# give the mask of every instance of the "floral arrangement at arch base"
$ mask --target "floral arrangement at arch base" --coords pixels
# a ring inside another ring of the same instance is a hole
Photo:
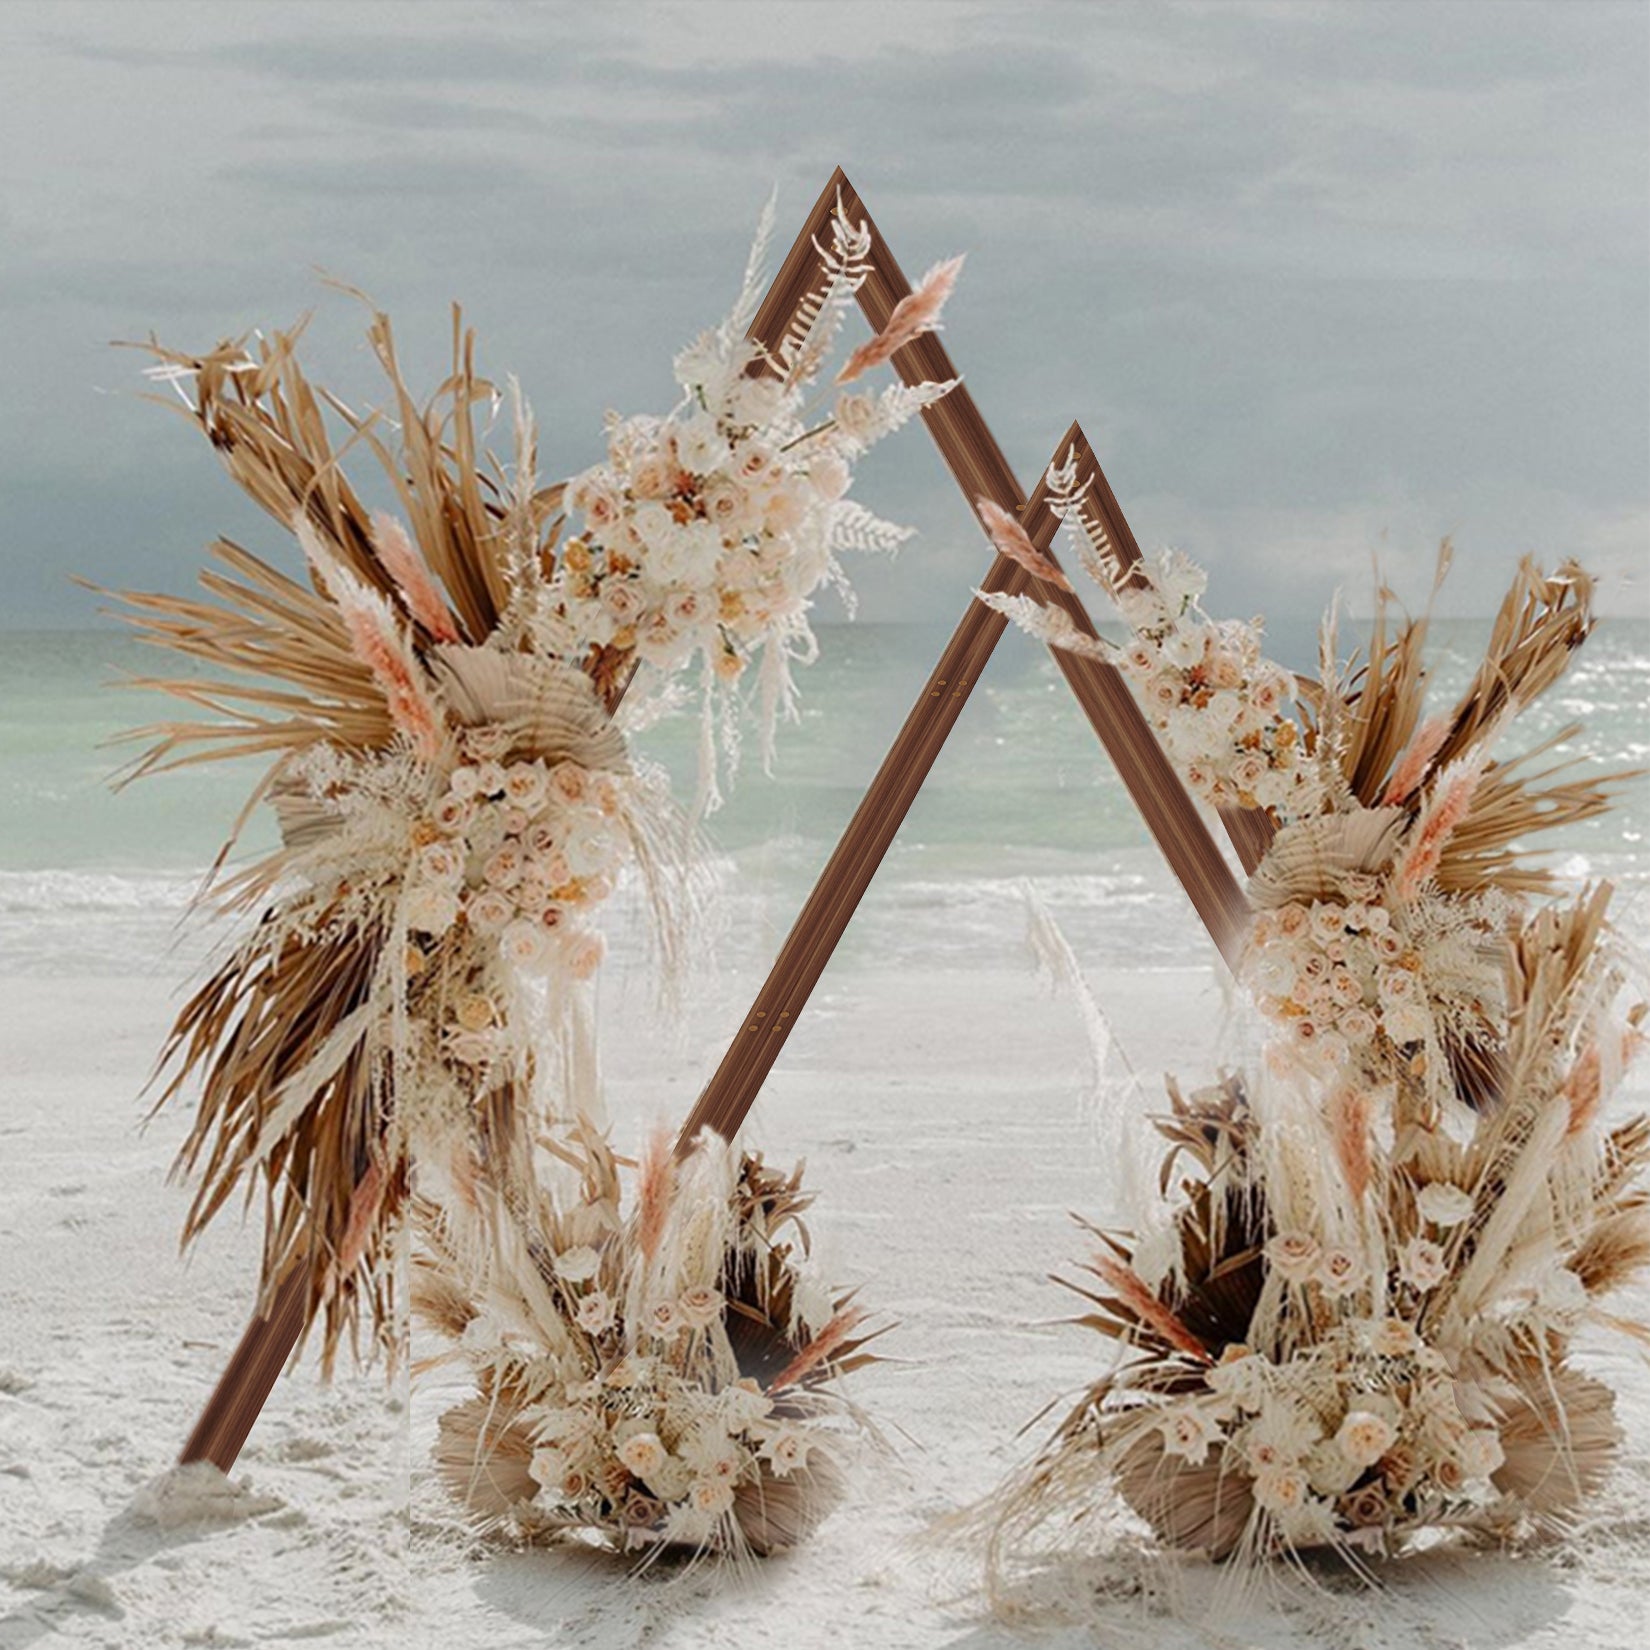
[[[791,669],[816,651],[807,615],[821,585],[844,584],[840,554],[891,551],[907,536],[847,496],[856,459],[952,386],[848,387],[938,321],[957,263],[941,264],[824,389],[817,384],[868,264],[870,229],[836,212],[818,281],[771,349],[744,336],[759,301],[771,203],[731,314],[676,358],[680,402],[664,417],[609,419],[605,461],[554,487],[538,483],[535,428],[522,398],[482,380],[455,313],[452,370],[426,404],[406,389],[388,319],[374,314],[367,337],[391,392],[384,412],[355,413],[300,368],[297,332],[190,356],[153,346],[159,378],[244,491],[294,536],[304,562],[297,578],[228,540],[217,543],[198,598],[127,593],[124,608],[142,638],[189,661],[193,672],[140,684],[181,698],[197,714],[150,728],[134,774],[246,755],[269,763],[247,806],[271,804],[280,845],[249,864],[215,866],[214,899],[244,925],[172,1028],[162,1103],[199,1084],[200,1098],[178,1165],[198,1182],[186,1242],[238,1192],[266,1206],[262,1293],[303,1269],[306,1328],[320,1323],[324,1370],[345,1340],[398,1353],[406,1332],[395,1240],[412,1216],[424,1242],[418,1289],[473,1352],[490,1323],[508,1331],[476,1368],[489,1404],[478,1482],[492,1482],[530,1427],[539,1476],[562,1450],[551,1520],[657,1541],[763,1552],[801,1534],[822,1512],[853,1411],[828,1386],[864,1359],[856,1310],[804,1284],[792,1227],[805,1200],[796,1181],[710,1146],[646,1171],[636,1220],[621,1219],[612,1152],[601,1132],[584,982],[602,961],[598,912],[625,874],[641,877],[666,967],[683,957],[701,888],[691,828],[737,760],[742,712],[753,708],[765,751],[794,704]],[[630,737],[679,703],[684,671],[697,671],[703,728],[700,797],[684,811]],[[597,1424],[650,1414],[656,1463],[628,1425],[589,1460],[547,1428],[554,1392]],[[394,508],[370,509],[345,472],[362,458]],[[506,412],[510,453],[493,455],[477,420]],[[572,1161],[575,1192],[548,1185]]]
[[[583,1536],[622,1552],[763,1555],[797,1544],[829,1510],[840,1490],[843,1466],[863,1441],[862,1418],[836,1387],[839,1379],[872,1360],[863,1314],[850,1296],[825,1289],[809,1270],[800,1167],[787,1177],[707,1132],[681,1157],[658,1139],[639,1166],[633,1207],[625,1208],[618,1165],[605,1141],[586,1125],[573,1125],[548,1143],[570,1188],[545,1175],[527,1206],[511,1210],[487,1245],[466,1249],[462,1234],[435,1205],[423,1209],[426,1246],[414,1288],[414,1312],[452,1344],[439,1362],[458,1362],[471,1373],[477,1393],[442,1416],[437,1457],[441,1477],[479,1526],[537,1542]]]
[[[1623,1443],[1612,1392],[1574,1353],[1583,1323],[1650,1338],[1607,1308],[1608,1295],[1650,1265],[1650,1119],[1604,1122],[1606,1104],[1643,1037],[1642,965],[1608,923],[1609,885],[1564,892],[1527,843],[1533,835],[1601,814],[1623,774],[1576,778],[1538,759],[1578,727],[1507,760],[1492,754],[1523,708],[1558,681],[1591,627],[1591,581],[1572,563],[1548,575],[1526,561],[1501,607],[1477,675],[1452,709],[1424,716],[1426,618],[1393,624],[1384,591],[1362,664],[1338,662],[1333,618],[1325,624],[1321,682],[1298,681],[1265,662],[1258,627],[1214,623],[1201,613],[1199,570],[1172,554],[1155,569],[1121,567],[1061,468],[1050,477],[1081,562],[1116,598],[1135,635],[1118,654],[1188,782],[1209,802],[1272,807],[1281,828],[1247,888],[1255,915],[1239,977],[1257,1050],[1250,1069],[1184,1095],[1171,1081],[1158,1209],[1138,1231],[1089,1230],[1096,1246],[1081,1275],[1064,1281],[1085,1303],[1077,1322],[1117,1349],[1035,1459],[971,1517],[988,1531],[993,1575],[1035,1539],[1074,1527],[1115,1494],[1169,1547],[1240,1561],[1330,1548],[1361,1564],[1452,1528],[1492,1535],[1564,1528],[1601,1487]],[[1059,623],[1035,606],[1014,616],[1050,640]]]

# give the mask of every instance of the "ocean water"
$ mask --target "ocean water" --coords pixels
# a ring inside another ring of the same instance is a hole
[[[1038,889],[1089,966],[1163,967],[1205,960],[1211,952],[1193,913],[1153,847],[1113,769],[1045,652],[1011,629],[972,697],[831,966],[1016,966],[1024,936],[1024,885]],[[218,764],[110,787],[136,747],[111,744],[122,731],[167,713],[167,701],[122,683],[169,662],[115,630],[0,633],[0,973],[177,972],[191,965],[214,932],[186,909],[258,769]],[[801,673],[802,722],[782,729],[775,773],[749,766],[707,828],[722,872],[720,957],[752,965],[770,960],[938,656],[947,632],[923,625],[821,625],[821,660]],[[1523,716],[1505,749],[1523,748],[1577,721],[1583,728],[1557,752],[1605,768],[1650,765],[1650,626],[1604,621],[1560,686]],[[1637,779],[1616,813],[1547,840],[1566,878],[1610,877],[1622,888],[1618,916],[1643,928],[1650,882],[1650,781]],[[1460,687],[1475,665],[1488,622],[1455,621],[1434,628],[1434,692],[1441,698]],[[671,769],[683,798],[691,793],[697,727],[689,716],[644,734],[640,748]],[[617,900],[612,967],[641,967],[634,903]],[[271,840],[268,821],[255,819],[244,840],[249,850]]]

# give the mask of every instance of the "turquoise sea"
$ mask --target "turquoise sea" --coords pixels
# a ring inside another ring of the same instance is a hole
[[[921,967],[1014,961],[1024,926],[1021,884],[1031,878],[1091,966],[1160,966],[1198,960],[1209,954],[1196,922],[1133,812],[1124,789],[1045,653],[1011,629],[970,702],[842,947],[835,967],[894,962]],[[168,662],[116,630],[0,632],[0,972],[169,972],[207,936],[179,920],[257,770],[214,767],[144,780],[118,793],[108,783],[130,751],[109,744],[120,731],[164,713],[163,700],[116,684]],[[920,625],[822,624],[820,662],[802,673],[802,723],[782,729],[776,773],[749,768],[707,830],[725,868],[724,903],[733,917],[726,945],[771,956],[928,674],[947,632]],[[1583,728],[1564,749],[1602,767],[1650,765],[1650,625],[1603,621],[1558,689],[1523,716],[1509,750],[1579,721]],[[1621,810],[1552,841],[1567,877],[1611,877],[1623,886],[1622,914],[1646,915],[1650,780],[1629,787]],[[1435,690],[1440,697],[1461,684],[1475,663],[1486,622],[1452,621],[1434,627]],[[677,775],[679,795],[690,795],[696,733],[691,717],[649,731],[641,745]],[[247,845],[268,840],[260,820]]]

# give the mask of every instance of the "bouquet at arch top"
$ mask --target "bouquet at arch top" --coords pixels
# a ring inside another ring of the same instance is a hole
[[[680,402],[666,417],[609,419],[606,460],[560,485],[540,485],[534,424],[519,391],[483,380],[455,310],[451,371],[426,403],[406,388],[388,318],[373,313],[367,336],[390,393],[384,410],[358,414],[308,378],[293,331],[192,355],[151,345],[155,367],[241,488],[296,538],[299,576],[220,539],[196,597],[124,593],[124,613],[144,640],[189,659],[194,673],[139,684],[175,695],[200,714],[137,732],[150,741],[133,774],[248,754],[270,760],[250,802],[274,809],[280,846],[248,865],[214,867],[216,905],[253,920],[180,1012],[165,1050],[165,1100],[198,1081],[201,1097],[179,1162],[199,1183],[184,1235],[194,1237],[237,1189],[263,1190],[265,1296],[294,1265],[308,1269],[307,1325],[321,1319],[324,1364],[364,1326],[393,1350],[399,1316],[388,1242],[407,1208],[413,1162],[433,1158],[453,1183],[502,1195],[531,1185],[535,1118],[596,1111],[579,990],[603,955],[597,913],[628,868],[644,880],[664,961],[678,956],[699,890],[689,826],[659,771],[631,751],[627,734],[680,699],[672,680],[697,669],[706,728],[699,812],[714,803],[718,762],[735,759],[740,708],[753,700],[766,747],[792,702],[791,665],[811,658],[810,601],[848,550],[891,551],[906,535],[847,497],[855,459],[951,386],[814,391],[848,305],[867,272],[868,229],[836,213],[821,275],[783,339],[769,348],[744,336],[760,295],[771,203],[732,313],[676,357]],[[906,337],[935,326],[956,266],[941,266],[902,321]],[[364,464],[386,507],[371,509],[346,472],[346,459]],[[512,443],[501,459],[477,424],[503,412]]]
[[[989,1530],[993,1575],[1029,1545],[1077,1528],[1114,1495],[1168,1547],[1242,1561],[1330,1548],[1361,1562],[1448,1529],[1493,1534],[1564,1527],[1600,1487],[1623,1441],[1611,1390],[1576,1351],[1577,1331],[1589,1324],[1645,1338],[1607,1299],[1650,1264],[1650,1119],[1615,1115],[1609,1101],[1643,1038],[1645,967],[1608,920],[1609,884],[1565,888],[1530,839],[1602,814],[1627,774],[1567,774],[1579,759],[1539,760],[1579,732],[1571,725],[1508,758],[1498,752],[1522,712],[1559,681],[1592,628],[1592,580],[1573,562],[1548,573],[1524,561],[1495,618],[1482,661],[1454,704],[1427,715],[1426,617],[1394,623],[1383,591],[1362,661],[1339,659],[1333,617],[1324,626],[1321,681],[1298,680],[1265,660],[1258,627],[1207,619],[1199,569],[1172,553],[1156,567],[1121,567],[1067,481],[1060,505],[1084,566],[1113,594],[1134,635],[1116,653],[1190,787],[1214,804],[1270,807],[1279,829],[1247,887],[1254,918],[1238,979],[1245,1068],[1185,1093],[1171,1082],[1158,1205],[1131,1230],[1089,1229],[1095,1247],[1073,1289],[1084,1302],[1079,1322],[1117,1350],[1037,1456],[974,1516]],[[1046,633],[1042,610],[1015,616]]]

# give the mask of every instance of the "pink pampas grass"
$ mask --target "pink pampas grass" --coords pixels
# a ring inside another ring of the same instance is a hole
[[[375,512],[371,519],[372,543],[378,560],[394,580],[408,614],[438,643],[455,643],[462,640],[448,605],[437,588],[422,558],[399,521],[385,512]]]
[[[891,358],[899,349],[925,333],[939,329],[941,312],[954,287],[964,261],[961,255],[935,264],[923,276],[914,290],[897,304],[881,332],[851,353],[835,380],[839,384],[849,383]]]
[[[1013,515],[989,499],[982,497],[977,500],[977,510],[994,548],[1001,554],[1021,565],[1042,581],[1062,590],[1071,591],[1073,587],[1062,571],[1042,552],[1037,549],[1021,524]]]

